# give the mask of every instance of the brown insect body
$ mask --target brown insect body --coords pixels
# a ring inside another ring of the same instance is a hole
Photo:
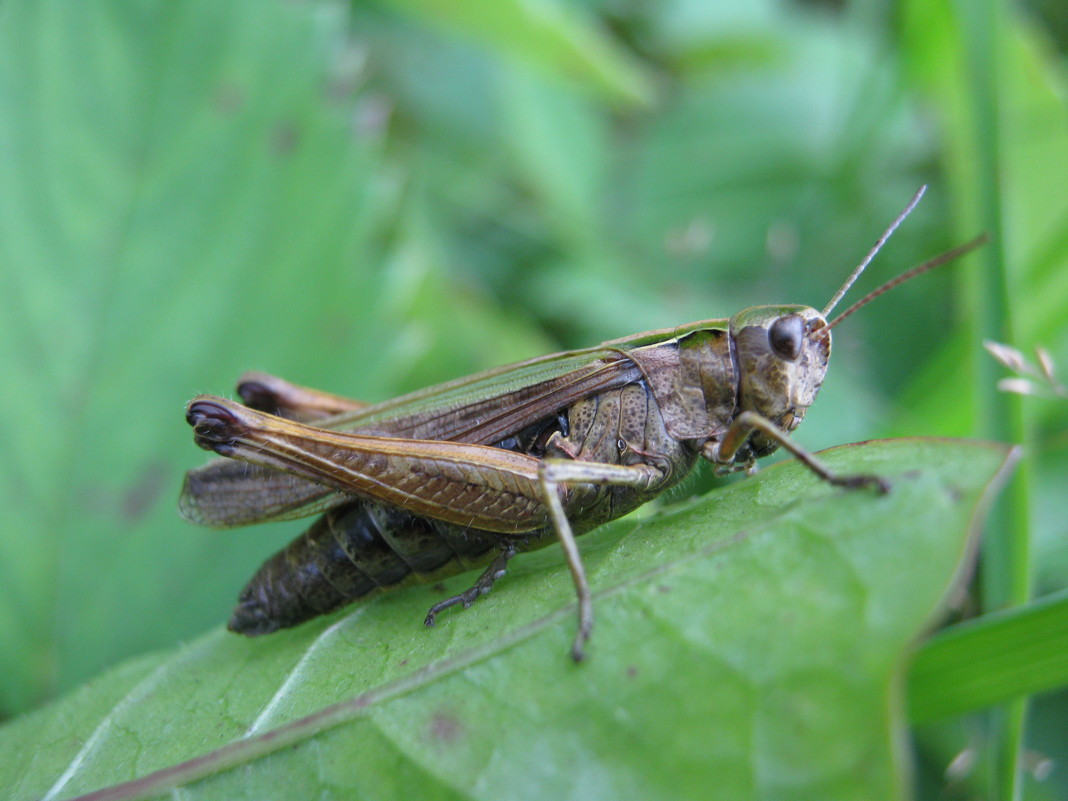
[[[822,312],[806,306],[761,306],[743,310],[729,320],[709,320],[614,340],[594,348],[549,355],[484,372],[371,406],[261,375],[248,376],[238,387],[248,406],[212,396],[195,397],[186,410],[199,446],[248,465],[221,459],[188,474],[179,508],[194,523],[224,527],[324,513],[301,537],[267,561],[243,591],[229,628],[252,635],[296,624],[381,589],[415,579],[433,579],[489,562],[473,587],[430,608],[425,623],[453,604],[469,605],[504,574],[507,561],[518,552],[542,547],[555,538],[563,547],[579,599],[579,627],[571,652],[579,660],[592,627],[592,599],[574,537],[629,512],[679,482],[702,457],[724,472],[754,467],[755,460],[783,446],[821,478],[838,486],[889,488],[876,476],[837,476],[786,435],[799,425],[822,385],[830,356],[832,328],[870,300],[906,280],[980,246],[984,236],[910,270],[870,293],[828,324],[826,316],[920,197],[920,191]]]
[[[546,518],[538,528],[509,535],[440,521],[389,505],[366,500],[347,501],[325,512],[306,532],[265,562],[246,587],[227,627],[251,636],[298,624],[383,589],[418,581],[432,581],[487,564],[507,541],[523,552],[543,547],[556,540],[550,523]],[[538,438],[499,443],[498,447],[542,458],[546,455],[563,456],[570,448],[583,458],[621,464],[641,452],[654,452],[670,466],[665,486],[679,481],[695,463],[698,454],[666,435],[661,417],[644,384],[632,384],[580,401],[558,417],[549,418],[535,426]],[[572,489],[564,505],[579,535],[636,508],[661,491],[582,484]],[[618,443],[632,443],[622,453]],[[585,435],[570,437],[571,431],[582,431]],[[645,425],[638,431],[639,414]]]
[[[709,454],[740,410],[749,409],[773,418],[787,430],[797,426],[823,378],[830,340],[817,334],[826,324],[817,311],[803,307],[757,307],[728,320],[715,320],[605,343],[596,372],[610,375],[610,388],[582,398],[561,410],[546,409],[543,398],[559,394],[558,381],[518,393],[540,400],[530,405],[542,419],[514,417],[520,429],[508,432],[492,446],[539,460],[552,459],[647,468],[651,477],[643,486],[575,483],[562,494],[565,512],[577,535],[626,514],[677,483],[692,469],[703,449]],[[456,494],[471,491],[479,507],[506,506],[503,521],[491,528],[438,518],[394,504],[314,485],[322,503],[335,503],[303,534],[262,566],[242,593],[229,627],[250,636],[297,624],[376,591],[415,579],[432,580],[488,562],[505,546],[524,551],[547,546],[556,536],[531,480],[523,492],[497,499],[477,470],[467,477],[443,476],[440,464],[421,460],[404,464],[403,475],[389,475],[392,485],[412,484],[425,495]],[[231,447],[239,420],[229,420],[222,436],[204,420],[242,416],[250,428],[264,425],[266,415],[225,401],[201,399],[190,405],[190,420],[197,429],[198,444],[224,454]],[[190,473],[181,505],[187,517],[204,523],[221,481],[233,484],[223,498],[233,497],[238,485],[260,480],[260,475],[233,472],[226,461]],[[341,418],[346,431],[380,438],[416,436],[439,411],[396,415],[361,426],[352,424],[379,413],[372,405]],[[317,413],[277,400],[260,380],[243,382],[238,391],[261,407],[315,421]],[[488,419],[517,402],[514,392],[463,407],[463,418]],[[753,436],[727,466],[743,466],[778,447]],[[794,358],[787,363],[772,347],[769,330],[783,318],[791,329],[782,350]],[[481,444],[487,430],[498,436],[503,432],[491,424],[460,431],[454,440]],[[366,472],[387,472],[372,456],[360,469]],[[274,391],[310,392],[272,379]],[[515,495],[527,500],[533,514],[523,515]],[[335,427],[339,418],[322,418],[317,421]],[[282,466],[300,474],[299,465]]]

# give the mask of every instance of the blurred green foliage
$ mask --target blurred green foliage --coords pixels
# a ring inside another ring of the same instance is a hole
[[[199,531],[177,519],[174,502],[182,471],[202,462],[182,418],[182,404],[197,391],[227,392],[240,371],[261,369],[334,392],[373,401],[505,361],[778,301],[822,305],[920,183],[932,185],[926,199],[871,268],[868,286],[989,226],[996,237],[986,256],[908,285],[842,325],[830,378],[798,437],[813,448],[888,434],[992,436],[983,409],[999,408],[993,381],[1002,374],[979,349],[985,319],[975,274],[1000,265],[999,337],[1024,350],[1040,343],[1068,365],[1068,119],[1065,110],[1063,33],[1007,3],[983,3],[999,11],[991,80],[976,82],[968,56],[981,46],[964,1],[818,3],[589,0],[582,2],[386,0],[373,4],[236,0],[138,3],[9,0],[0,6],[0,488],[0,714],[11,715],[72,688],[120,659],[187,639],[224,620],[236,592],[264,557],[293,536],[299,525],[220,533]],[[1029,398],[1015,408],[1028,446],[1028,481],[1020,491],[1032,520],[1010,513],[1004,534],[1029,547],[1042,593],[1068,585],[1068,530],[1062,505],[1068,458],[1064,403]],[[937,778],[950,757],[983,738],[967,720],[926,734],[921,760]],[[1067,699],[1050,696],[1034,712],[1036,747],[1055,749]],[[1027,785],[1034,798],[1054,797],[1048,782]]]

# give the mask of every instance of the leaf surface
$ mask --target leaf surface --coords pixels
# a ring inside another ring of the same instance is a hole
[[[173,642],[173,631],[198,632],[217,615],[210,587],[217,567],[242,556],[237,541],[209,546],[210,533],[190,531],[174,514],[174,493],[183,469],[203,460],[189,445],[180,409],[198,389],[224,391],[251,365],[311,380],[305,348],[316,338],[319,351],[357,334],[369,319],[346,320],[341,298],[374,285],[374,271],[352,269],[361,239],[375,141],[352,134],[346,114],[356,98],[327,93],[332,53],[348,36],[341,7],[304,8],[282,2],[147,4],[134,14],[124,3],[81,4],[13,2],[0,9],[0,364],[1,440],[0,487],[5,519],[0,541],[0,715],[79,683],[122,656]],[[139,610],[116,627],[123,609]],[[159,544],[169,540],[164,565]],[[313,332],[298,341],[291,331]]]
[[[566,655],[575,622],[571,580],[555,548],[521,556],[495,591],[465,612],[443,615],[434,631],[421,628],[422,614],[443,592],[418,585],[293,629],[251,641],[217,630],[175,652],[153,656],[106,674],[69,697],[0,730],[0,782],[17,799],[66,798],[177,766],[160,784],[151,779],[104,797],[150,796],[182,784],[181,798],[498,798],[716,798],[843,799],[894,798],[904,793],[902,674],[913,640],[930,624],[973,550],[983,508],[1009,457],[999,446],[944,440],[895,440],[837,448],[824,454],[834,469],[878,473],[894,481],[888,496],[826,487],[795,462],[782,463],[698,499],[604,527],[580,540],[595,595],[597,624],[586,664],[574,665]],[[448,582],[450,593],[472,581],[469,573]]]

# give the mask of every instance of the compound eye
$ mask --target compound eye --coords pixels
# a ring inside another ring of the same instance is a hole
[[[769,343],[773,351],[781,358],[788,361],[794,361],[800,356],[805,328],[804,320],[800,315],[792,314],[780,318],[773,323],[769,330]]]

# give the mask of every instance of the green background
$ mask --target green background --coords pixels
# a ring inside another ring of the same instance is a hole
[[[241,371],[258,368],[337,393],[374,401],[502,362],[773,302],[823,304],[920,183],[929,194],[864,278],[865,288],[984,229],[995,238],[981,256],[896,291],[840,327],[828,382],[797,437],[812,449],[883,435],[952,435],[1023,441],[1030,447],[984,556],[981,604],[991,610],[1020,595],[1023,576],[1033,564],[1036,594],[1068,585],[1068,544],[1061,492],[1068,474],[1065,402],[1048,399],[1005,400],[994,383],[1007,373],[980,350],[985,336],[1028,350],[1038,343],[1068,364],[1068,117],[1065,113],[1065,23],[1059,5],[935,1],[834,3],[560,2],[395,0],[353,7],[336,2],[6,2],[0,5],[0,403],[0,714],[10,717],[64,693],[125,658],[190,640],[224,621],[237,591],[265,556],[296,534],[299,523],[222,533],[198,530],[176,518],[175,499],[183,470],[203,462],[182,416],[183,404],[197,392],[228,393]],[[948,758],[986,737],[983,721],[962,720],[921,733],[920,782],[936,793]],[[1033,710],[1027,743],[1051,756],[1067,707],[1064,694],[1042,697]],[[1068,782],[1055,774],[1027,789],[1042,798]]]

